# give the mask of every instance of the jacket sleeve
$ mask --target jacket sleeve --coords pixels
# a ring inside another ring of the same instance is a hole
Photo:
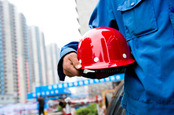
[[[64,81],[65,77],[65,73],[64,75],[62,66],[63,58],[66,54],[67,54],[71,52],[76,52],[78,44],[78,42],[76,41],[75,41],[68,43],[68,44],[61,48],[60,57],[60,58],[58,62],[57,69],[58,74],[61,81]]]

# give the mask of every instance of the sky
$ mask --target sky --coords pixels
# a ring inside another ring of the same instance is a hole
[[[45,39],[46,45],[52,43],[56,43],[60,49],[63,45],[64,45],[71,41],[77,41],[79,40],[81,36],[79,32],[78,31],[79,25],[77,21],[78,14],[77,13],[75,9],[75,0],[9,0],[10,3],[14,4],[17,9],[18,12],[23,13],[26,18],[27,22],[27,25],[32,26],[38,26],[45,36]]]

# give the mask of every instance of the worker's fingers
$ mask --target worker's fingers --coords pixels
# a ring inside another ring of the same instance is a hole
[[[68,57],[70,61],[71,61],[73,66],[77,69],[81,69],[81,65],[78,60],[77,54],[73,52],[74,53],[70,53]]]
[[[81,67],[80,63],[78,62],[77,55],[76,53],[72,53],[68,54],[64,57],[63,62],[63,70],[64,74],[70,77],[75,76],[80,76],[81,74],[79,70]]]
[[[64,74],[67,76],[71,77],[76,76],[81,76],[80,71],[74,70],[72,70],[68,71],[64,70]]]
[[[70,60],[67,60],[63,65],[63,70],[64,74],[70,77],[76,76],[80,76],[80,71],[75,68],[72,64]]]

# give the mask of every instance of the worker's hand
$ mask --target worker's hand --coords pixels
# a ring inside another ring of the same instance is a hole
[[[63,70],[64,74],[70,77],[77,76],[81,76],[81,70],[80,72],[81,66],[81,65],[78,60],[77,55],[75,52],[71,52],[73,53],[70,53],[66,55],[65,56],[63,59]]]

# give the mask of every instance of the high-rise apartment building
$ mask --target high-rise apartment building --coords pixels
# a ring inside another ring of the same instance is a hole
[[[2,65],[3,71],[1,71],[2,77],[3,78],[1,78],[3,82],[0,87],[1,91],[1,103],[6,102],[8,101],[12,103],[19,102],[25,102],[26,100],[26,96],[27,92],[30,92],[30,82],[26,80],[30,79],[29,78],[29,57],[27,52],[28,48],[27,28],[26,21],[26,20],[23,14],[19,14],[16,9],[14,5],[9,3],[7,0],[2,0],[4,1],[0,1],[0,7],[1,11],[0,15],[1,19],[1,34],[2,34],[1,38],[2,42],[1,44],[2,48],[2,52],[0,53],[2,57],[3,61]],[[5,98],[8,97],[7,99]]]
[[[40,32],[39,36],[40,34],[40,41],[39,39],[40,44],[39,42],[40,46],[40,52],[41,58],[40,56],[41,60],[41,66],[42,70],[41,68],[42,76],[42,85],[47,85],[48,83],[47,68],[47,64],[46,51],[45,40],[43,32]]]
[[[9,7],[9,14],[10,26],[10,30],[11,36],[10,34],[11,40],[11,44],[7,45],[5,46],[9,47],[9,45],[11,45],[11,53],[12,59],[11,57],[12,61],[12,65],[10,64],[9,64],[6,66],[12,67],[12,73],[11,71],[12,75],[12,77],[13,81],[12,79],[13,85],[11,86],[15,89],[12,90],[12,94],[14,92],[18,92],[18,87],[17,72],[17,60],[16,62],[17,58],[17,45],[16,38],[17,40],[16,36],[17,38],[16,33],[16,16],[17,12],[14,6],[15,5],[9,4],[8,3]],[[16,99],[18,99],[18,97],[17,93],[15,93]],[[8,50],[5,51],[8,52]],[[8,73],[7,74],[8,76]]]
[[[4,18],[3,20],[3,5],[1,0],[0,3],[0,93],[1,95],[5,94],[5,80],[6,82],[4,71],[4,55],[3,51],[4,47],[4,39],[3,41],[4,37],[4,33],[3,22]]]
[[[17,60],[17,55],[16,38],[15,34],[16,36],[15,25],[16,27],[15,19],[15,15],[16,11],[13,5],[8,3],[8,1],[0,1],[0,16],[1,24],[0,28],[1,38],[1,50],[0,55],[2,56],[1,59],[1,68],[0,72],[1,78],[1,83],[0,87],[1,91],[1,96],[0,100],[2,103],[8,101],[15,102],[18,100],[18,96],[17,94],[18,90],[17,71],[16,66],[17,68],[16,58]]]
[[[4,48],[4,39],[3,41],[4,37],[3,22],[3,9],[2,5],[3,5],[1,1],[0,2],[0,93],[2,96],[5,92],[5,87],[4,82],[5,82],[4,67],[4,62],[3,64],[4,60],[3,62],[4,58],[3,50]]]
[[[27,20],[23,14],[18,12],[14,5],[10,3],[6,0],[0,0],[0,104],[19,103],[17,102],[23,103],[27,101],[26,96],[27,98],[27,93],[34,92],[36,86],[46,85],[51,84],[59,83],[59,79],[57,75],[57,64],[59,57],[59,47],[55,44],[50,45],[46,50],[44,34],[37,26],[27,26]],[[48,61],[47,59],[48,56]]]
[[[49,44],[46,49],[47,49],[47,62],[48,70],[47,68],[48,72],[47,75],[48,73],[48,84],[54,84],[59,83],[59,78],[57,72],[57,64],[60,57],[59,56],[60,50],[56,44]]]
[[[44,85],[47,85],[48,84],[47,67],[47,61],[45,43],[44,35],[39,28],[35,26],[31,26],[30,28],[29,26],[29,35],[30,49],[29,47],[30,51],[29,50],[30,54],[31,59],[30,57],[30,59],[32,67],[31,69],[32,81],[33,81],[32,84],[33,87]]]
[[[40,82],[39,71],[39,66],[38,55],[37,57],[38,53],[36,52],[38,52],[37,48],[36,35],[36,31],[34,26],[30,27],[28,27],[29,47],[30,61],[32,66],[31,69],[31,74],[32,84],[31,84],[33,87],[32,91],[34,91],[34,87],[36,86],[40,86]]]
[[[25,102],[26,100],[26,96],[29,91],[30,93],[30,83],[28,79],[29,79],[29,73],[28,75],[29,70],[28,57],[29,59],[28,54],[28,45],[27,47],[28,41],[28,35],[27,28],[26,19],[24,15],[20,13],[18,18],[17,33],[17,63],[18,81],[18,94],[20,98],[20,102]]]

